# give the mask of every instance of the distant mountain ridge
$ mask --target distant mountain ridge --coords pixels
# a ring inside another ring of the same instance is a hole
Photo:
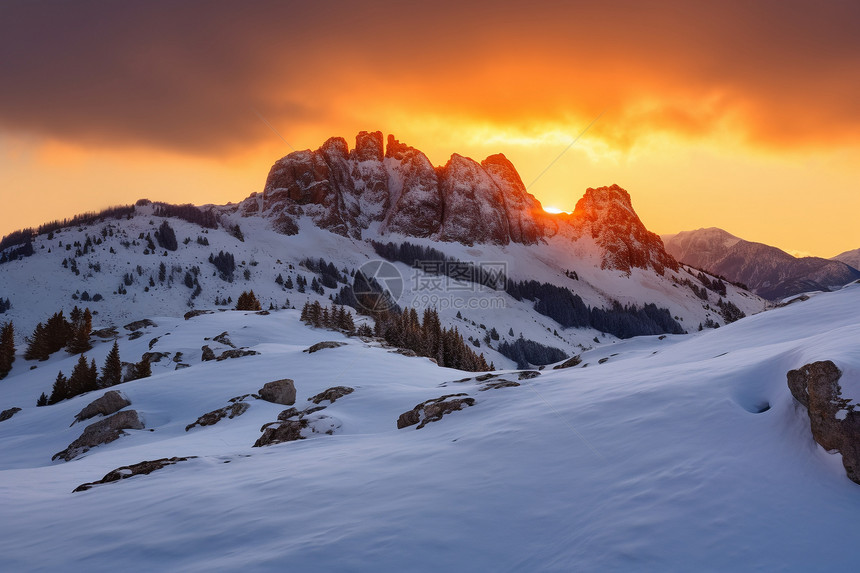
[[[771,300],[777,300],[804,292],[821,290],[826,291],[840,287],[854,280],[860,279],[860,271],[842,261],[811,257],[797,258],[777,248],[760,243],[743,240],[719,228],[706,228],[664,236],[666,250],[679,261],[746,285],[758,295]]]
[[[844,252],[836,256],[830,259],[842,262],[856,268],[860,269],[860,248]]]

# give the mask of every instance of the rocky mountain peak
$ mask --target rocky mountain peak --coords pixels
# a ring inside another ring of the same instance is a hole
[[[589,237],[603,250],[603,267],[629,272],[632,267],[653,268],[662,274],[664,267],[677,268],[677,263],[666,253],[658,236],[647,231],[634,211],[629,194],[618,185],[588,189],[570,217],[555,217],[544,212],[539,201],[529,193],[513,164],[502,154],[491,155],[479,163],[455,152],[444,166],[434,167],[424,153],[388,135],[385,147],[382,132],[361,131],[357,134],[355,148],[350,151],[345,139],[337,137],[327,140],[318,150],[294,152],[276,162],[269,174],[262,198],[252,197],[240,206],[244,215],[261,214],[276,218],[276,228],[295,230],[299,216],[309,216],[317,226],[356,239],[376,221],[382,235],[390,233],[470,244],[483,243],[504,245],[510,243],[532,244],[552,238],[565,226],[572,238]]]
[[[356,137],[356,145],[350,156],[350,158],[356,161],[382,161],[384,156],[383,143],[383,135],[381,131],[372,132],[360,131]]]
[[[608,187],[588,188],[585,194],[578,202],[570,218],[573,225],[582,236],[591,237],[597,245],[604,250],[602,268],[618,269],[629,273],[632,268],[645,268],[652,267],[661,275],[666,267],[677,270],[677,262],[667,253],[659,236],[647,230],[633,208],[629,193],[618,185],[614,184]]]

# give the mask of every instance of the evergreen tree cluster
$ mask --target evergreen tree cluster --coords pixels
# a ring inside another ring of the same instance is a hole
[[[176,251],[178,248],[178,244],[174,229],[169,224],[167,220],[164,220],[155,232],[155,238],[161,248],[171,251]]]
[[[44,323],[37,324],[32,335],[28,340],[28,346],[23,357],[27,360],[46,360],[54,353],[64,348],[71,354],[80,354],[92,348],[89,340],[92,329],[92,317],[89,307],[82,312],[78,307],[74,307],[67,321],[62,311],[55,313]]]
[[[547,346],[532,340],[525,339],[521,336],[513,342],[503,341],[498,345],[498,351],[503,355],[513,360],[517,363],[517,368],[523,369],[528,368],[532,365],[536,366],[549,364],[563,360],[568,357],[562,350],[555,347]]]
[[[0,330],[0,379],[5,378],[11,370],[15,359],[15,348],[14,327],[11,321],[4,324]]]
[[[640,308],[635,305],[623,306],[615,301],[610,309],[591,308],[583,302],[581,298],[568,289],[551,284],[532,280],[518,282],[508,281],[506,292],[517,300],[527,300],[534,301],[534,309],[541,314],[549,317],[565,327],[585,328],[589,327],[612,334],[620,338],[629,338],[635,336],[671,333],[680,335],[685,331],[673,318],[668,310],[649,303]]]
[[[717,303],[717,305],[720,309],[720,314],[727,324],[734,322],[746,316],[744,312],[739,309],[735,304],[730,301],[720,298]]]
[[[257,311],[261,310],[261,304],[252,290],[248,292],[243,291],[238,298],[236,306],[236,310],[247,311]]]
[[[379,312],[375,317],[374,335],[385,339],[388,344],[413,351],[420,356],[434,358],[439,366],[455,368],[467,371],[486,371],[491,369],[482,354],[478,354],[470,348],[456,327],[450,329],[442,327],[437,310],[426,308],[421,321],[414,307],[400,312]]]
[[[19,245],[24,245],[31,242],[34,236],[45,234],[51,234],[56,231],[68,227],[88,225],[102,219],[119,219],[133,215],[135,206],[128,205],[126,206],[115,206],[96,212],[88,212],[74,216],[70,219],[57,220],[40,225],[37,229],[28,228],[13,232],[3,237],[0,241],[0,251],[3,251],[9,247]]]
[[[37,399],[37,406],[43,406],[57,403],[84,393],[114,386],[124,382],[148,377],[152,374],[149,361],[145,358],[134,365],[128,377],[123,380],[123,368],[117,342],[115,341],[111,350],[106,358],[100,376],[95,360],[87,361],[86,356],[82,353],[70,376],[67,379],[61,370],[54,382],[50,396],[43,394]]]
[[[227,282],[233,282],[233,275],[236,267],[234,257],[232,253],[223,251],[219,251],[217,255],[210,254],[208,261],[215,266],[221,279]]]
[[[320,279],[319,283],[324,287],[331,288],[337,288],[338,283],[348,283],[349,277],[347,273],[339,271],[332,262],[328,262],[321,258],[315,260],[310,258],[306,258],[298,263],[318,275]],[[312,290],[315,290],[312,285]]]
[[[307,325],[320,328],[327,328],[337,330],[349,335],[356,333],[353,315],[344,307],[333,304],[329,307],[323,307],[317,300],[312,303],[308,302],[303,306],[301,313],[301,320]]]
[[[503,287],[507,281],[503,273],[494,272],[478,265],[453,258],[434,248],[405,242],[398,244],[392,242],[384,243],[372,241],[372,245],[377,255],[391,261],[401,262],[415,268],[420,269],[431,274],[444,275],[454,279],[473,283],[497,290]]]
[[[205,228],[216,229],[218,223],[216,214],[210,210],[204,210],[190,204],[177,205],[159,202],[155,204],[155,216],[178,218]]]
[[[9,299],[0,297],[0,314],[4,313],[10,309],[11,307],[11,303]]]
[[[0,255],[0,264],[13,261],[34,255],[34,250],[31,242],[27,240],[23,245],[3,251]]]

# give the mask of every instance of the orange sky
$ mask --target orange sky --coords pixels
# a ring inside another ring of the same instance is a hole
[[[382,130],[426,152],[434,163],[443,164],[453,151],[479,160],[498,151],[510,157],[528,185],[602,112],[596,124],[529,188],[544,204],[570,210],[586,188],[617,183],[630,191],[636,210],[649,228],[661,234],[711,225],[785,249],[828,257],[860,246],[856,212],[860,212],[860,45],[856,32],[860,11],[854,2],[831,2],[824,9],[807,2],[727,2],[717,8],[680,2],[520,3],[423,3],[327,2],[320,6],[279,2],[228,2],[65,3],[12,1],[0,9],[0,155],[0,233],[137,198],[196,203],[237,201],[262,188],[270,164],[293,149],[315,148],[332,135],[353,139],[358,130]],[[280,140],[257,116],[264,116],[289,143]]]

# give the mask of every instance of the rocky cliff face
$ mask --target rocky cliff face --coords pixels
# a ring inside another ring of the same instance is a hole
[[[430,238],[467,244],[534,244],[560,234],[577,239],[586,236],[602,250],[602,268],[629,272],[633,268],[652,268],[662,275],[666,267],[677,268],[677,263],[667,254],[659,237],[646,229],[634,211],[628,193],[617,186],[589,189],[571,216],[554,216],[543,211],[539,201],[527,191],[514,166],[501,154],[492,155],[480,163],[455,153],[443,167],[434,167],[424,154],[389,135],[384,149],[382,132],[359,132],[354,149],[350,151],[343,138],[330,138],[318,150],[295,152],[277,161],[270,171],[262,195],[255,194],[240,205],[243,215],[262,214],[275,218],[275,226],[285,232],[293,232],[298,216],[309,216],[317,226],[345,236],[361,239],[363,231],[378,223],[378,233]]]
[[[622,270],[628,272],[633,268],[652,268],[662,275],[666,267],[678,270],[678,264],[664,249],[662,241],[658,235],[647,230],[633,209],[629,194],[618,185],[594,189],[589,188],[579,201],[570,217],[573,227],[580,236],[590,237],[603,251],[602,268]]]

